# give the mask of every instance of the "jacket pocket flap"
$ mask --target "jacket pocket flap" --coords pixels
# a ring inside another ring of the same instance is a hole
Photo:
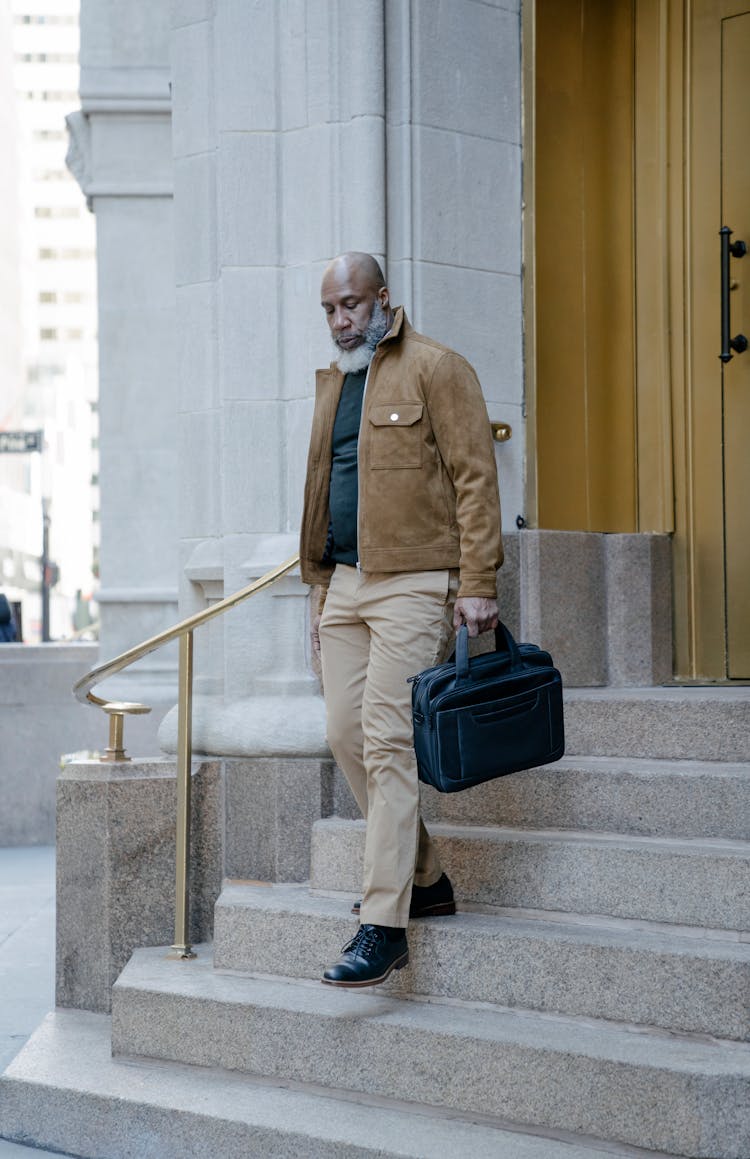
[[[371,408],[369,417],[372,424],[378,427],[410,426],[417,422],[421,419],[423,411],[423,404],[405,403],[396,403],[388,405],[378,405]]]

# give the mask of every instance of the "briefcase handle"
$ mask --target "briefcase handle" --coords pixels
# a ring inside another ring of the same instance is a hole
[[[500,620],[495,630],[495,651],[499,653],[508,653],[510,657],[510,671],[522,666],[522,660],[516,641],[506,626]],[[458,680],[467,680],[471,679],[469,660],[468,628],[463,624],[457,632],[455,653],[456,675]]]

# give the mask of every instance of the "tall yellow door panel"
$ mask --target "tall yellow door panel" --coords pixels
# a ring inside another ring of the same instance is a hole
[[[689,363],[684,540],[687,560],[688,610],[691,627],[692,675],[715,679],[750,678],[750,350],[743,352],[741,340],[724,352],[732,357],[722,362],[722,300],[731,317],[730,339],[750,332],[750,256],[740,257],[743,241],[750,250],[750,4],[736,0],[694,0],[688,73],[691,115],[688,151],[689,258],[688,265],[688,335]],[[730,240],[737,256],[729,255],[727,277],[722,277],[720,228],[732,229]]]
[[[535,60],[535,229],[534,282],[536,323],[536,454],[538,521],[540,527],[602,531],[636,530],[636,461],[635,438],[633,243],[633,86],[634,16],[632,0],[537,0]]]

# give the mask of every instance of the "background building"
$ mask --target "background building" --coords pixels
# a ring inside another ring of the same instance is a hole
[[[16,96],[13,77],[12,15],[8,6],[3,4],[0,8],[0,130],[4,144],[4,162],[0,170],[0,342],[0,429],[20,429],[24,426],[25,374],[21,300],[21,254],[19,231],[16,225],[20,217],[19,142]],[[37,464],[28,456],[0,455],[0,584],[12,600],[39,589],[39,555],[41,547],[41,513],[38,468],[36,474],[36,489],[32,485],[32,475]]]
[[[50,629],[52,638],[67,637],[90,617],[81,600],[91,596],[97,564],[97,332],[94,222],[77,185],[64,164],[69,141],[64,117],[78,105],[78,1],[66,0],[56,4],[17,0],[4,6],[5,53],[12,44],[13,64],[3,74],[10,151],[15,150],[17,164],[4,171],[5,183],[15,172],[17,213],[4,219],[5,229],[12,230],[17,264],[15,306],[6,317],[15,318],[15,337],[6,347],[20,363],[10,384],[6,380],[0,424],[1,429],[38,429],[44,432],[44,453],[0,463],[0,475],[8,491],[2,517],[3,580],[10,597],[22,601],[24,636],[29,640],[40,639],[39,559],[42,535],[42,498],[48,500],[51,573]]]

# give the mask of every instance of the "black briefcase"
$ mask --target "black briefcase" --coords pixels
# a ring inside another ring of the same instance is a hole
[[[468,659],[468,630],[464,625],[457,633],[455,659],[426,670],[411,679],[414,743],[420,780],[443,792],[454,792],[524,769],[554,762],[564,754],[562,680],[549,654],[532,644],[518,644],[503,623],[496,630],[496,651]]]

